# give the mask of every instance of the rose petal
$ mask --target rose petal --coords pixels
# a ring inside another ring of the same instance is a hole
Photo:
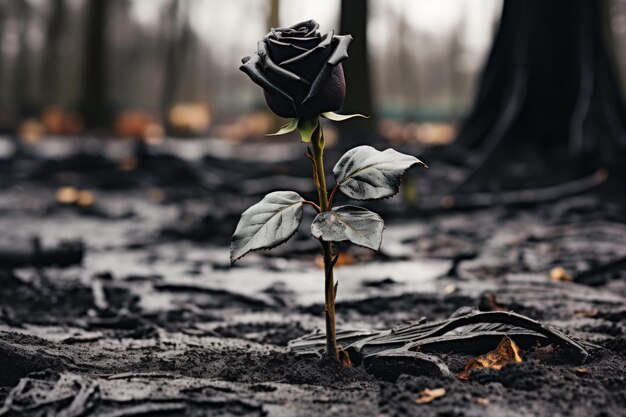
[[[275,85],[282,89],[283,91],[287,92],[294,102],[294,104],[298,112],[300,111],[300,104],[307,94],[310,88],[310,84],[307,84],[283,77],[275,72],[266,70],[264,73],[267,79]]]
[[[333,40],[334,47],[334,51],[328,62],[332,65],[336,65],[340,63],[344,60],[349,57],[348,52],[348,48],[354,38],[350,35],[345,35],[343,36],[335,36]]]
[[[332,30],[324,36],[321,41],[316,47],[288,60],[281,62],[280,65],[283,66],[296,62],[303,60],[310,57],[314,54],[319,53],[321,49],[328,48],[332,45],[333,37],[334,32]]]
[[[296,73],[311,82],[315,79],[330,57],[333,52],[331,48],[333,33],[332,31],[325,35],[319,45],[312,49],[297,56],[282,62],[278,65],[295,73]]]
[[[271,33],[279,39],[285,37],[304,37],[319,36],[318,32],[319,24],[314,20],[310,20],[301,22],[286,28],[272,28]]]
[[[303,48],[307,50],[311,49],[315,47],[320,43],[322,38],[321,37],[308,37],[304,38],[284,37],[277,39],[282,42],[287,43]]]
[[[289,113],[289,116],[278,115],[285,117],[294,117],[298,112],[292,97],[282,89],[270,81],[263,73],[260,69],[261,59],[257,54],[253,54],[242,59],[242,65],[238,68],[251,78],[251,80],[264,89],[265,93],[280,98],[281,107],[282,112],[286,114]]]
[[[337,65],[326,64],[312,84],[307,95],[300,106],[306,114],[319,114],[330,111],[335,111],[340,109],[345,98],[346,88],[344,72],[341,64]]]
[[[259,41],[257,54],[260,58],[262,63],[266,69],[274,72],[282,77],[290,79],[304,83],[309,86],[310,82],[304,78],[286,69],[279,66],[275,63],[273,61],[269,55],[267,45],[264,41]]]
[[[306,21],[299,24],[293,25],[299,29],[299,28],[303,27],[307,28],[307,31],[305,35],[307,37],[315,35],[316,33],[319,29],[319,23],[312,19],[307,21]]]
[[[308,49],[295,45],[276,40],[272,38],[266,38],[268,50],[272,60],[279,63],[294,57],[307,51]]]
[[[295,118],[299,117],[300,111],[295,108],[294,102],[286,99],[283,96],[274,94],[274,93],[264,89],[264,93],[267,104],[274,113],[279,116],[285,118]]]

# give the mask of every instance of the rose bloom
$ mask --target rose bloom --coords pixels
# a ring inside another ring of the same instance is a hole
[[[347,49],[352,40],[351,36],[335,36],[333,30],[322,36],[318,30],[319,24],[312,19],[286,28],[272,29],[258,44],[257,52],[242,59],[240,69],[250,77],[253,81],[264,89],[266,101],[271,110],[278,115],[285,118],[299,118],[314,117],[322,113],[339,110],[343,103],[346,91],[345,79],[341,63],[348,57]]]

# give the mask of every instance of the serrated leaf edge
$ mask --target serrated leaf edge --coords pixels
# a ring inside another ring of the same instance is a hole
[[[417,164],[418,164],[427,169],[428,167],[425,163],[416,157],[412,155],[404,154],[392,148],[388,148],[383,151],[379,151],[371,146],[365,145],[361,145],[372,148],[378,152],[382,153],[388,150],[392,150],[403,155],[412,157],[417,160],[414,162],[405,169],[402,172],[398,177],[394,176],[395,181],[394,186],[395,191],[391,194],[383,197],[372,198],[368,198],[360,199],[348,196],[342,189],[342,185],[348,180],[358,173],[364,170],[376,165],[377,164],[369,164],[364,167],[363,168],[347,177],[344,180],[336,182],[340,191],[345,195],[350,198],[354,200],[361,201],[374,201],[383,200],[394,197],[399,193],[399,189],[402,182],[401,179],[404,175],[408,169]],[[342,156],[340,160],[344,157]]]
[[[284,244],[292,238],[298,230],[298,226],[294,231],[283,240],[271,246],[262,247],[254,249],[251,249],[234,259],[232,257],[232,247],[230,250],[230,265],[233,266],[235,262],[241,259],[251,252],[253,252],[273,249],[283,244]],[[305,200],[300,196],[301,200],[286,207],[275,213],[277,214],[281,212],[298,204],[303,205]],[[245,213],[245,210],[240,216],[238,224]],[[303,221],[301,217],[299,224]],[[254,206],[253,204],[250,208]],[[231,241],[232,243],[232,236]]]

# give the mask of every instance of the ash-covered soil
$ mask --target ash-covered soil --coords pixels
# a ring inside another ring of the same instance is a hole
[[[378,380],[361,366],[346,367],[314,359],[297,358],[287,350],[287,343],[322,326],[323,281],[317,243],[309,237],[307,220],[293,240],[273,251],[249,255],[231,270],[228,258],[228,241],[242,210],[272,190],[288,188],[311,194],[310,169],[300,144],[279,142],[238,145],[208,140],[168,141],[155,147],[111,140],[48,138],[37,144],[22,147],[3,137],[0,171],[0,409],[0,415],[65,416],[197,415],[306,416],[621,416],[626,414],[626,213],[622,188],[611,183],[590,192],[542,204],[492,207],[473,211],[420,211],[406,188],[400,197],[371,204],[387,222],[381,254],[348,246],[336,272],[339,283],[337,310],[340,329],[387,329],[410,321],[445,319],[460,308],[476,307],[484,311],[511,310],[559,328],[574,339],[586,342],[591,357],[584,364],[576,363],[556,346],[535,347],[522,352],[523,362],[506,364],[501,370],[476,370],[465,381],[455,376],[442,377],[401,375],[396,381]],[[424,182],[421,189],[432,193],[447,167],[430,163],[430,171],[409,173]],[[454,373],[460,373],[474,355],[451,353],[440,357]],[[420,405],[424,389],[445,388],[445,395]],[[329,166],[339,156],[329,151]]]

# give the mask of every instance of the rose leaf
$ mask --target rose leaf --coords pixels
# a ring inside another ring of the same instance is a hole
[[[344,121],[355,117],[368,118],[371,116],[367,116],[360,114],[353,114],[345,115],[339,114],[332,112],[324,112],[326,113],[322,113],[322,116],[328,119],[338,122]]]
[[[319,124],[319,120],[316,116],[315,118],[305,118],[299,119],[297,127],[300,133],[302,141],[306,143],[310,142],[313,134]]]
[[[426,167],[424,163],[413,156],[400,153],[390,148],[381,152],[369,146],[359,146],[348,151],[342,156],[333,169],[340,190],[349,197],[358,200],[370,200],[390,197],[398,193],[402,175],[412,165],[419,164]]]
[[[314,237],[325,241],[336,242],[349,241],[357,245],[371,249],[376,251],[380,248],[384,226],[384,222],[379,215],[364,208],[355,206],[340,206],[329,211],[318,214],[312,223],[311,228],[311,232]]]
[[[298,127],[298,120],[297,118],[293,118],[286,124],[282,126],[280,130],[274,133],[270,134],[266,134],[266,136],[276,136],[285,134],[290,133],[297,129]]]
[[[297,193],[290,191],[279,191],[268,194],[258,203],[247,209],[242,215],[231,240],[230,253],[231,265],[250,251],[273,248],[287,241],[293,236],[301,222],[303,210],[302,206],[304,199]]]

